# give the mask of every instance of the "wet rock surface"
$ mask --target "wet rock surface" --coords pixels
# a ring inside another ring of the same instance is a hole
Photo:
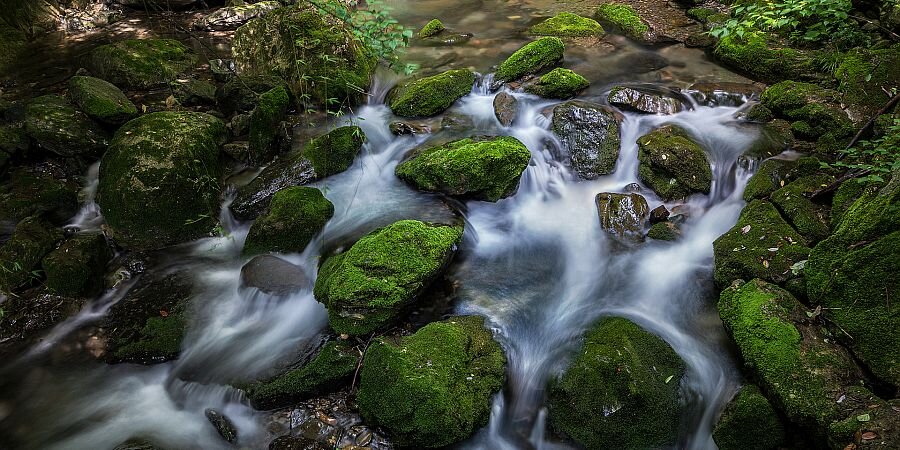
[[[312,286],[311,282],[301,267],[272,255],[261,255],[255,257],[241,268],[241,286],[255,288],[265,293],[277,296],[286,296]]]
[[[644,225],[649,217],[649,208],[645,198],[639,194],[634,193],[628,194],[606,193],[598,193],[595,199],[599,212],[601,227],[605,230],[619,237],[641,237]]]
[[[620,141],[618,120],[614,112],[610,109],[601,105],[578,100],[567,102],[555,107],[553,111],[552,128],[569,154],[573,168],[582,179],[594,179],[602,175],[612,173],[618,158]]]
[[[646,91],[625,86],[617,86],[612,89],[607,97],[607,101],[612,105],[626,110],[651,114],[670,115],[684,109],[684,106],[676,99],[657,93]]]

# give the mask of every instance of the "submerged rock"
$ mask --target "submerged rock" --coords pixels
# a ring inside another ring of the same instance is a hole
[[[17,224],[11,237],[0,248],[0,291],[9,294],[20,288],[37,281],[36,270],[40,269],[41,260],[54,249],[55,245],[63,238],[63,232],[41,217],[33,216],[23,220]]]
[[[567,12],[562,12],[535,25],[530,28],[530,33],[534,35],[548,36],[571,37],[594,36],[601,37],[605,35],[605,31],[595,20]]]
[[[494,114],[498,121],[505,127],[510,127],[516,117],[518,110],[518,101],[514,96],[506,92],[500,92],[495,96],[493,100]]]
[[[491,398],[502,386],[505,376],[505,357],[499,344],[493,340],[491,332],[484,327],[484,319],[477,316],[457,316],[443,321],[429,324],[407,337],[384,337],[376,339],[365,353],[357,399],[361,413],[367,422],[386,428],[397,445],[415,448],[430,448],[447,446],[471,436],[474,432],[487,424],[490,413]]]
[[[462,228],[430,224],[412,220],[403,220],[364,236],[345,252],[328,258],[320,268],[314,291],[316,299],[329,309],[329,324],[336,332],[353,335],[366,335],[391,323],[438,277],[449,264],[456,251],[462,235]]]
[[[577,100],[560,104],[553,109],[552,129],[559,138],[561,143],[570,156],[573,167],[581,179],[593,179],[613,172],[618,158],[620,142],[618,121],[614,111],[602,105]]]
[[[785,439],[785,431],[780,419],[769,402],[755,385],[745,385],[726,406],[713,431],[713,439],[720,450],[773,450],[781,447]]]
[[[447,109],[457,100],[470,92],[475,81],[475,74],[466,68],[456,70],[450,70],[434,76],[413,80],[397,86],[389,94],[388,103],[393,113],[401,117],[416,118],[429,117],[439,114]]]
[[[620,237],[640,238],[643,233],[643,228],[649,217],[649,208],[645,198],[641,194],[598,193],[595,199],[599,212],[601,227],[605,230]]]
[[[202,30],[216,31],[233,30],[251,20],[264,15],[280,7],[281,3],[277,1],[260,1],[260,2],[237,6],[223,7],[201,18],[193,24],[194,28]]]
[[[160,86],[174,80],[177,74],[193,66],[197,58],[188,48],[176,40],[170,39],[130,39],[93,48],[85,60],[85,67],[95,76],[126,89],[146,89]]]
[[[516,80],[526,75],[538,73],[545,69],[555,66],[562,60],[565,46],[561,39],[554,37],[544,37],[525,45],[499,65],[494,75],[495,84]]]
[[[75,104],[86,114],[94,119],[107,124],[120,125],[138,114],[137,108],[122,92],[118,87],[102,79],[84,76],[74,76],[69,81],[69,93]]]
[[[278,125],[284,118],[290,103],[288,92],[284,87],[278,86],[260,95],[258,106],[250,113],[249,136],[249,164],[256,166],[263,164],[271,160],[277,152]]]
[[[574,97],[581,91],[585,89],[590,85],[589,81],[582,76],[568,69],[561,68],[557,68],[540,77],[536,83],[530,84],[525,87],[525,91],[545,98],[566,99]]]
[[[639,89],[623,86],[616,86],[610,92],[607,97],[607,101],[612,105],[619,108],[642,113],[666,115],[674,114],[683,109],[683,105],[676,99],[659,94],[650,92],[645,92]]]
[[[46,275],[46,285],[49,290],[58,294],[68,296],[94,296],[103,290],[104,277],[106,266],[112,258],[113,254],[103,235],[99,233],[87,233],[74,236],[44,258],[42,262],[42,266]]]
[[[30,170],[23,168],[10,171],[10,181],[0,186],[0,221],[7,221],[16,223],[25,218],[34,215],[39,215],[55,224],[63,224],[76,214],[78,207],[78,203],[75,187],[50,175],[37,170]]]
[[[241,286],[258,289],[267,294],[278,296],[286,296],[310,287],[311,283],[301,267],[272,255],[260,255],[253,258],[241,268]]]
[[[242,251],[244,255],[254,255],[267,252],[292,253],[302,252],[315,235],[319,233],[334,213],[334,205],[324,197],[318,189],[310,187],[296,186],[278,191],[273,197],[267,211],[254,222],[249,231]]]
[[[109,138],[106,132],[84,114],[78,111],[64,99],[55,95],[46,95],[31,100],[27,103],[25,111],[25,131],[41,148],[61,156],[67,157],[83,155],[90,156],[97,156],[106,148]]]
[[[673,125],[666,125],[638,139],[639,155],[639,178],[665,200],[673,200],[686,197],[693,193],[710,193],[712,179],[712,171],[702,147],[698,144],[682,129]]]
[[[512,137],[480,137],[457,140],[436,147],[414,149],[410,158],[396,167],[397,176],[421,190],[443,193],[447,195],[462,196],[494,202],[515,192],[518,186],[520,177],[530,161],[531,155],[528,149],[519,141]]]

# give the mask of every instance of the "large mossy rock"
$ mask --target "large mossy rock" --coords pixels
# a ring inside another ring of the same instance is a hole
[[[341,103],[357,99],[361,90],[367,89],[376,64],[369,51],[341,21],[320,11],[310,3],[303,2],[277,9],[238,28],[232,43],[232,54],[239,72],[243,75],[275,75],[287,80],[295,94],[304,94],[311,104],[324,105],[334,99]]]
[[[520,177],[526,168],[531,157],[529,150],[514,137],[482,137],[456,140],[440,146],[414,150],[410,158],[396,167],[396,175],[420,190],[443,193],[448,195],[461,196],[494,202],[515,192],[518,186]]]
[[[61,97],[54,95],[47,95],[33,99],[25,106],[25,131],[41,148],[61,156],[67,157],[83,155],[88,156],[96,156],[103,152],[107,145],[109,140],[107,133],[88,117],[74,108],[71,104]]]
[[[334,205],[324,197],[320,190],[312,187],[296,186],[283,189],[273,196],[268,211],[254,222],[249,231],[243,250],[243,255],[254,255],[267,252],[298,253],[303,251],[315,235],[319,233],[334,213]]]
[[[99,233],[87,233],[74,236],[44,258],[41,264],[46,275],[46,285],[52,292],[66,296],[93,296],[103,291],[105,269],[113,254],[103,235]]]
[[[847,53],[835,70],[834,75],[839,82],[838,90],[843,94],[843,101],[848,104],[860,106],[872,113],[883,107],[885,103],[885,98],[883,89],[887,91],[900,85],[900,44],[895,44],[890,47],[877,49],[857,48]],[[898,19],[900,19],[900,7],[894,6]]]
[[[813,55],[805,51],[791,48],[767,41],[768,33],[752,32],[741,37],[736,34],[731,34],[720,39],[713,52],[715,57],[729,67],[745,73],[756,79],[766,82],[775,82],[787,79],[807,79],[813,74],[817,72]]]
[[[343,126],[335,129],[324,135],[317,137],[306,144],[300,154],[311,162],[318,178],[325,178],[347,170],[351,165],[366,141],[366,135],[359,126]]]
[[[638,449],[667,447],[676,443],[678,426],[683,408],[680,401],[679,388],[685,369],[684,363],[665,341],[643,330],[635,324],[623,318],[604,318],[586,334],[583,347],[565,373],[549,387],[549,419],[552,427],[589,449],[620,448]]]
[[[516,80],[526,75],[538,73],[559,63],[563,58],[565,46],[561,39],[554,37],[544,37],[525,45],[499,65],[494,75],[495,82],[506,82]]]
[[[188,48],[178,41],[170,39],[130,39],[97,47],[90,52],[85,61],[86,68],[95,76],[126,89],[145,89],[163,85],[174,80],[177,74],[192,67],[197,58]]]
[[[63,224],[74,216],[78,209],[76,187],[51,175],[37,170],[33,171],[22,168],[10,171],[10,181],[0,186],[0,221],[6,221],[16,223],[29,216],[38,214],[56,224]]]
[[[233,30],[253,19],[263,16],[274,10],[282,6],[280,2],[275,0],[269,0],[246,4],[238,2],[232,6],[228,6],[220,8],[196,21],[193,25],[194,28],[203,30],[218,31]]]
[[[665,201],[683,198],[694,193],[710,193],[712,179],[712,172],[703,148],[697,143],[682,129],[673,125],[666,125],[638,139],[639,153],[639,177]]]
[[[763,161],[757,170],[748,181],[743,192],[743,199],[748,202],[757,199],[766,199],[774,192],[784,186],[789,180],[790,173],[796,168],[797,164],[796,160],[788,160],[771,158]]]
[[[439,114],[447,109],[457,100],[470,92],[475,82],[475,74],[467,69],[458,69],[444,72],[440,74],[410,81],[395,87],[390,93],[388,103],[393,113],[401,117],[414,118],[430,117]]]
[[[85,76],[74,76],[69,81],[69,93],[75,104],[86,114],[92,118],[101,122],[112,125],[119,125],[139,114],[137,108],[124,94],[118,87],[102,79]]]
[[[277,152],[278,126],[285,116],[290,105],[290,99],[287,90],[282,86],[278,86],[260,95],[259,103],[250,115],[249,136],[249,164],[256,166],[264,164],[271,160]]]
[[[223,121],[207,114],[190,112],[158,112],[145,115],[127,123],[118,130],[101,161],[98,194],[99,204],[117,243],[129,249],[140,250],[154,249],[198,238],[209,233],[216,221],[220,190],[219,147],[227,136]]]
[[[562,12],[535,25],[529,29],[530,34],[544,36],[573,37],[578,37],[591,36],[602,37],[605,35],[605,31],[597,21],[568,12]]]
[[[336,332],[354,335],[366,335],[395,321],[442,272],[449,264],[456,251],[463,232],[462,227],[435,225],[413,220],[404,220],[374,231],[360,239],[346,252],[328,258],[320,269],[314,290],[315,298],[329,309],[329,324]]]
[[[545,98],[562,99],[568,99],[574,97],[581,91],[587,88],[590,84],[588,80],[582,76],[571,70],[562,68],[557,68],[540,77],[537,82],[526,86],[525,91]]]
[[[32,216],[18,223],[11,237],[0,248],[0,292],[8,294],[37,280],[35,270],[40,269],[40,263],[44,256],[51,252],[55,246],[63,237],[63,231],[39,216]]]
[[[576,100],[557,105],[553,110],[552,129],[569,155],[573,168],[581,179],[593,179],[613,172],[618,158],[620,145],[619,126],[615,112],[610,108],[597,104]]]
[[[777,115],[792,121],[791,128],[792,132],[799,137],[807,139],[816,139],[826,135],[830,136],[832,140],[846,138],[852,135],[854,131],[854,126],[847,113],[839,105],[840,94],[835,91],[823,88],[813,84],[793,81],[783,81],[767,88],[760,96],[761,103]]]
[[[718,305],[719,313],[727,330],[736,343],[745,366],[776,407],[792,422],[821,439],[831,423],[845,418],[845,414],[839,402],[847,387],[861,382],[860,375],[846,351],[832,340],[825,337],[820,326],[812,322],[807,314],[808,310],[788,292],[774,285],[757,279],[746,283],[737,282],[722,292]]]
[[[375,340],[365,353],[357,399],[361,413],[368,423],[387,429],[393,441],[402,446],[412,448],[426,448],[443,447],[467,438],[488,423],[492,395],[501,389],[505,374],[505,357],[499,344],[493,340],[492,333],[484,327],[484,319],[477,316],[459,316],[426,325],[410,337],[383,337]]]
[[[811,175],[796,179],[771,194],[771,202],[781,211],[784,216],[800,234],[804,236],[810,244],[817,242],[827,237],[830,233],[829,211],[827,207],[815,203],[808,198],[812,193],[827,186],[834,181],[834,177],[827,175]]]
[[[275,76],[264,76],[243,76],[233,78],[217,89],[216,94],[216,100],[219,107],[225,114],[230,114],[236,112],[251,112],[259,103],[259,97],[263,94],[271,90],[280,87],[288,91],[288,85],[282,78]]]
[[[641,18],[631,5],[619,3],[604,3],[599,6],[595,14],[595,18],[601,23],[609,25],[616,29],[629,38],[639,42],[648,43],[651,41],[650,28]]]
[[[726,406],[713,431],[713,439],[720,450],[776,450],[783,445],[785,438],[785,430],[780,418],[769,402],[755,385],[745,385]]]
[[[783,219],[776,208],[768,201],[754,200],[744,208],[736,225],[713,242],[715,264],[714,275],[716,284],[721,288],[729,286],[733,280],[758,278],[775,283],[783,283],[794,277],[791,266],[807,259],[810,251],[806,244],[806,240]]]

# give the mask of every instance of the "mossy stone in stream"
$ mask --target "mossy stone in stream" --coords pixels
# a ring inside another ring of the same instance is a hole
[[[761,102],[776,114],[792,121],[791,129],[797,136],[807,139],[814,139],[827,135],[832,139],[848,138],[854,131],[854,127],[847,113],[840,108],[838,100],[841,95],[837,92],[808,83],[789,81],[784,81],[768,87],[761,95]]]
[[[40,261],[48,254],[63,237],[63,233],[61,229],[55,227],[40,216],[31,216],[18,223],[11,237],[0,248],[0,292],[9,294],[22,287],[26,286],[39,278]]]
[[[557,105],[553,110],[552,129],[569,155],[573,168],[580,178],[590,180],[613,172],[619,155],[620,139],[618,118],[612,109],[604,105],[577,100],[573,100]]]
[[[107,145],[109,140],[107,133],[94,122],[84,114],[78,111],[67,101],[61,97],[54,95],[45,95],[31,100],[27,104],[25,110],[25,131],[35,142],[39,146],[48,151],[64,157],[84,155],[89,156],[96,156],[103,152]]]
[[[757,171],[748,181],[744,189],[743,198],[745,201],[749,202],[755,199],[764,199],[770,196],[774,192],[782,187],[787,183],[789,174],[797,165],[796,161],[779,159],[766,159],[760,165]]]
[[[547,68],[552,67],[559,63],[563,58],[565,46],[562,40],[556,37],[544,37],[524,45],[499,65],[495,73],[495,82],[502,82],[514,81],[526,75],[538,73]]]
[[[675,241],[681,234],[676,224],[672,222],[666,221],[664,222],[660,222],[652,225],[648,231],[647,237],[651,239],[666,241]]]
[[[419,30],[418,35],[419,38],[426,38],[434,36],[445,30],[444,24],[438,19],[433,19],[424,26]]]
[[[324,178],[347,170],[357,156],[366,140],[366,135],[359,126],[343,126],[335,129],[310,141],[303,149],[300,154],[309,160],[315,170],[317,178]]]
[[[750,75],[755,79],[767,82],[775,82],[787,79],[807,79],[812,74],[817,72],[811,52],[786,47],[767,40],[767,34],[762,32],[745,33],[743,37],[733,33],[720,39],[713,52],[714,56],[726,65]]]
[[[780,419],[768,400],[764,397],[756,385],[745,385],[726,406],[713,431],[713,439],[720,450],[774,450],[780,448],[784,442],[785,436],[785,431]]]
[[[282,78],[275,76],[248,76],[234,77],[216,90],[216,101],[220,109],[226,114],[230,114],[234,112],[248,112],[253,110],[259,103],[259,97],[263,94],[275,88],[281,87],[288,91],[288,85]]]
[[[334,205],[324,197],[318,189],[312,187],[296,186],[283,189],[275,194],[266,213],[258,218],[251,227],[244,245],[243,254],[249,256],[267,252],[294,253],[302,252],[315,235],[319,233],[334,213]]]
[[[219,204],[220,182],[219,147],[227,135],[223,121],[208,114],[189,112],[157,112],[142,116],[127,123],[119,129],[101,161],[99,178],[98,199],[116,242],[126,248],[134,250],[150,250],[198,238],[209,233],[215,222]]]
[[[328,258],[320,268],[314,290],[315,298],[329,309],[329,324],[336,332],[354,335],[366,335],[392,323],[443,271],[449,264],[456,251],[463,232],[462,227],[435,225],[413,220],[403,220],[372,232],[360,239],[346,252]]]
[[[639,177],[664,200],[684,198],[693,193],[709,193],[712,181],[712,171],[702,147],[698,144],[682,129],[673,125],[666,125],[638,139],[639,153]]]
[[[289,106],[290,100],[287,90],[282,86],[278,86],[260,95],[259,103],[250,115],[249,138],[249,164],[256,166],[265,164],[272,159],[277,152],[278,148],[276,144],[279,123],[283,120]]]
[[[93,48],[85,60],[85,67],[95,76],[127,89],[147,89],[163,85],[175,79],[177,74],[190,68],[196,61],[196,56],[185,46],[177,40],[169,39],[130,39]]]
[[[396,167],[396,175],[420,190],[443,193],[448,195],[469,197],[494,202],[515,192],[518,186],[520,177],[530,161],[531,155],[528,149],[514,137],[479,137],[452,141],[440,146],[414,150],[411,157]]]
[[[42,266],[46,276],[46,287],[57,294],[67,296],[93,296],[101,292],[103,288],[105,269],[113,254],[103,235],[99,233],[76,234],[43,259]]]
[[[827,207],[812,202],[807,196],[820,189],[824,188],[834,181],[834,177],[822,174],[801,177],[772,193],[770,198],[772,203],[779,209],[797,231],[811,243],[817,242],[827,237],[830,233],[830,227],[829,212]]]
[[[359,351],[345,343],[332,341],[324,345],[314,357],[301,367],[289,370],[269,380],[253,384],[246,389],[248,397],[255,408],[260,409],[268,409],[284,407],[313,396],[320,395],[339,389],[343,385],[349,383],[357,369],[361,355]]]
[[[843,95],[842,100],[846,103],[860,106],[872,113],[883,107],[886,101],[883,89],[889,90],[894,87],[900,85],[900,43],[889,47],[876,49],[857,48],[848,52],[835,70],[833,75],[839,82],[838,89]]]
[[[534,35],[548,36],[571,37],[594,36],[601,37],[605,35],[605,31],[598,22],[590,18],[583,17],[579,15],[567,12],[562,12],[535,25],[530,28],[530,33]]]
[[[390,432],[392,440],[401,446],[413,448],[443,447],[465,439],[487,424],[490,413],[491,397],[502,387],[505,376],[505,357],[499,344],[495,342],[490,331],[484,327],[484,319],[477,316],[459,316],[429,324],[408,337],[383,337],[375,339],[365,354],[357,399],[362,416],[368,423],[382,427]]]
[[[600,320],[585,336],[583,347],[561,378],[551,382],[548,391],[549,422],[554,429],[589,449],[612,448],[659,448],[674,445],[677,437],[678,425],[683,408],[679,399],[679,388],[685,369],[684,363],[665,341],[643,330],[635,324],[624,318],[606,318]]]
[[[124,94],[118,87],[102,79],[85,76],[74,76],[69,81],[69,94],[77,106],[87,115],[101,122],[113,125],[119,125],[139,114],[137,108]]]
[[[46,173],[19,168],[11,171],[9,181],[0,186],[0,221],[17,222],[29,216],[37,214],[56,224],[61,224],[69,220],[78,211],[78,202],[75,187]]]
[[[541,76],[537,82],[526,86],[525,91],[545,98],[562,99],[566,99],[574,97],[581,91],[587,88],[591,84],[588,80],[582,76],[571,70],[562,68],[557,68]]]
[[[600,22],[609,24],[621,31],[626,36],[637,41],[645,41],[647,34],[650,30],[649,26],[643,21],[633,7],[627,4],[615,3],[607,3],[599,5],[594,17]]]
[[[849,208],[865,191],[867,187],[865,183],[860,182],[856,179],[852,179],[842,182],[835,192],[832,199],[831,212],[831,228],[836,229],[841,222],[844,214]]]
[[[458,69],[444,72],[440,74],[410,81],[396,87],[390,92],[388,102],[392,112],[398,116],[412,118],[430,117],[438,114],[446,110],[457,100],[470,92],[475,81],[475,74],[467,69]]]

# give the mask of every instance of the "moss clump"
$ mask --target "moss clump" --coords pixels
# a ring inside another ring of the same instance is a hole
[[[698,7],[690,8],[685,12],[687,16],[702,23],[706,23],[708,18],[714,15],[719,14],[716,10],[708,8]]]
[[[530,28],[530,33],[534,35],[568,37],[594,36],[601,37],[605,35],[605,31],[597,21],[568,12],[562,12],[551,18],[549,18]]]
[[[323,394],[338,389],[341,385],[350,381],[356,371],[361,355],[359,351],[346,344],[337,342],[329,342],[322,347],[318,354],[301,367],[287,371],[269,380],[251,385],[247,390],[247,394],[254,407],[258,409],[270,409],[288,406],[306,398]]]
[[[885,101],[882,89],[889,90],[900,85],[900,45],[896,44],[890,47],[879,49],[869,49],[857,48],[845,55],[842,61],[835,70],[834,75],[839,82],[838,90],[843,94],[843,102],[860,106],[872,112],[876,111],[884,105]]]
[[[545,98],[562,99],[566,99],[574,97],[582,90],[587,88],[590,84],[588,80],[582,76],[571,70],[562,68],[557,68],[540,77],[539,82],[526,86],[525,91]]]
[[[863,194],[866,189],[866,185],[854,179],[843,182],[837,189],[832,200],[831,211],[831,228],[836,228],[840,224],[844,214],[855,201]]]
[[[693,193],[710,193],[712,174],[710,165],[701,146],[691,139],[683,129],[670,125],[658,129],[638,139],[639,153],[639,177],[664,200],[683,198]]]
[[[104,130],[82,113],[78,111],[64,99],[55,95],[48,95],[32,99],[25,107],[25,131],[41,148],[64,157],[83,155],[94,156],[100,154],[107,147],[109,137]]]
[[[196,61],[196,56],[186,47],[178,41],[170,39],[149,39],[143,40],[131,39],[97,47],[90,52],[85,62],[86,68],[94,75],[116,85],[129,89],[145,89],[159,86],[169,83],[180,73],[191,67]]]
[[[220,109],[226,114],[230,114],[234,112],[250,112],[258,105],[260,95],[278,87],[282,87],[288,91],[288,85],[282,78],[274,76],[240,76],[242,77],[232,79],[220,87],[216,93],[216,102]]]
[[[679,400],[679,387],[685,368],[683,362],[667,343],[623,318],[605,318],[587,333],[583,347],[563,376],[549,385],[549,420],[554,429],[570,437],[586,448],[660,448],[675,444],[682,406]]]
[[[760,32],[752,32],[740,37],[735,34],[731,34],[720,39],[713,52],[714,56],[726,65],[750,75],[755,79],[767,82],[775,82],[787,79],[808,79],[810,74],[816,72],[812,56],[804,51],[771,44],[767,41],[767,34]]]
[[[441,146],[415,150],[411,158],[397,166],[396,171],[397,176],[421,190],[444,193],[448,195],[465,196],[494,202],[515,192],[518,186],[520,176],[527,166],[531,156],[527,148],[519,141],[512,137],[498,137],[494,138],[470,138],[452,141]]]
[[[103,235],[98,233],[76,235],[45,257],[41,263],[46,274],[46,286],[52,291],[60,295],[69,296],[92,296],[101,292],[103,288],[103,278],[106,266],[113,255]]]
[[[630,5],[615,3],[606,3],[599,6],[595,14],[595,18],[602,23],[607,23],[619,30],[626,36],[634,40],[643,41],[646,35],[650,30],[648,26],[643,22],[638,14]]]
[[[766,201],[754,200],[744,208],[737,224],[713,242],[715,263],[714,276],[717,285],[723,288],[728,286],[733,280],[758,278],[777,283],[782,283],[793,277],[790,266],[807,258],[810,250],[806,245],[806,240],[786,222],[772,204]]]
[[[575,100],[557,105],[553,110],[552,129],[568,153],[575,171],[581,179],[593,179],[613,172],[618,158],[620,145],[619,126],[616,114],[611,108],[599,104]]]
[[[150,317],[135,337],[135,340],[118,347],[115,353],[115,358],[125,361],[160,362],[176,358],[180,351],[186,327],[186,321],[181,310],[168,311],[167,316]]]
[[[344,253],[330,257],[320,268],[314,291],[316,299],[327,306],[329,313],[329,321],[335,332],[355,335],[366,335],[393,322],[442,271],[451,261],[462,235],[462,228],[434,225],[412,220],[404,220],[374,231],[362,238]]]
[[[675,224],[671,222],[660,222],[651,226],[646,236],[651,239],[667,241],[673,241],[680,237],[680,232]]]
[[[258,105],[250,115],[249,140],[249,165],[261,165],[272,159],[277,152],[277,147],[276,143],[279,124],[287,112],[290,100],[287,90],[283,86],[278,86],[260,95]]]
[[[56,224],[61,224],[67,221],[77,212],[78,206],[77,196],[74,187],[47,174],[37,172],[33,173],[24,169],[11,170],[9,182],[0,186],[0,221],[7,221],[15,223],[31,215],[39,215]]]
[[[484,319],[476,316],[463,316],[429,324],[411,336],[400,338],[379,338],[366,350],[357,398],[361,414],[367,422],[387,429],[397,444],[409,448],[443,447],[467,438],[488,422],[492,395],[501,389],[505,374],[505,358],[501,348],[493,339],[490,331],[484,328]]]
[[[317,188],[296,186],[284,189],[275,194],[266,213],[257,219],[250,229],[243,250],[245,257],[267,252],[298,253],[303,251],[315,235],[319,233],[334,213],[334,205],[326,199]]]
[[[777,159],[767,159],[761,163],[756,173],[748,181],[743,194],[743,199],[749,202],[755,199],[763,199],[767,198],[774,192],[782,187],[788,180],[789,173],[797,166],[796,161]]]
[[[102,79],[84,76],[74,76],[69,81],[69,93],[76,105],[89,116],[99,121],[109,124],[118,125],[137,115],[138,111],[136,106],[114,85]]]
[[[475,74],[466,68],[456,70],[450,70],[434,76],[419,79],[408,82],[397,87],[390,93],[389,105],[393,113],[402,117],[417,118],[434,116],[449,108],[456,100],[466,95],[470,92],[475,81]]]
[[[117,243],[129,249],[146,250],[195,239],[208,233],[214,224],[219,203],[220,183],[219,148],[227,133],[222,121],[208,114],[188,112],[158,112],[142,116],[127,123],[118,130],[101,161],[98,194],[98,200]]]
[[[0,248],[0,292],[8,294],[19,288],[29,284],[37,279],[39,274],[35,272],[40,268],[40,262],[54,247],[63,237],[63,232],[39,216],[32,216],[18,223],[11,237]]]
[[[773,113],[770,109],[765,106],[761,104],[754,104],[748,111],[746,115],[747,121],[758,123],[767,123],[771,121],[775,118]]]
[[[771,201],[783,214],[800,234],[807,238],[808,242],[813,243],[825,238],[830,234],[829,215],[827,207],[816,204],[808,199],[808,195],[828,185],[833,181],[833,177],[826,175],[812,175],[799,178],[774,192],[771,196]]]
[[[435,18],[430,21],[424,26],[421,29],[418,33],[418,37],[422,38],[426,38],[434,36],[445,30],[445,26],[440,20]]]
[[[537,73],[556,64],[562,60],[565,46],[561,39],[554,37],[543,37],[525,45],[500,64],[494,75],[496,81],[501,82],[513,81],[527,75]]]
[[[780,419],[769,402],[755,385],[745,385],[727,405],[713,431],[713,439],[720,450],[773,450],[781,447],[785,438],[785,431]]]
[[[348,169],[361,149],[366,137],[362,129],[356,126],[346,126],[337,128],[324,135],[310,141],[301,152],[301,156],[310,161],[318,178],[322,178],[342,172]]]

